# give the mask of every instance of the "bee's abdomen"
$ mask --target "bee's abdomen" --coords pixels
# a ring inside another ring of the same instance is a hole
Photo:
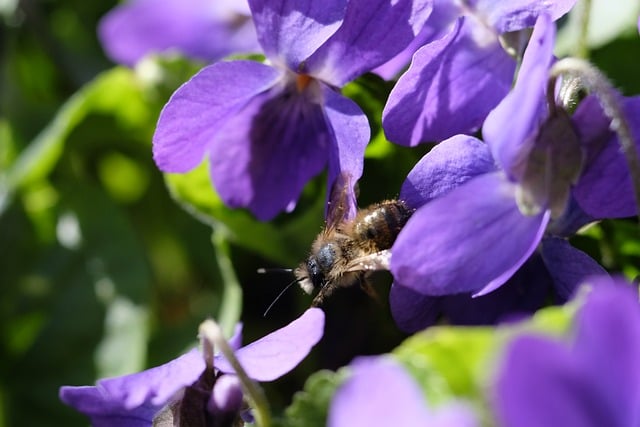
[[[354,236],[363,241],[370,241],[375,244],[377,250],[381,250],[390,249],[399,233],[411,216],[414,210],[408,207],[403,201],[395,200],[389,200],[371,206],[361,211],[356,218],[353,224],[353,230]]]

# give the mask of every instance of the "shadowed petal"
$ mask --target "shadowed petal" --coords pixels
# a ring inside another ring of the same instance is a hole
[[[65,386],[60,389],[59,397],[66,404],[89,417],[93,427],[110,427],[114,426],[131,427],[149,427],[152,423],[155,414],[160,410],[162,405],[156,406],[148,404],[144,404],[134,409],[130,409],[124,408],[121,401],[117,399],[113,399],[103,390],[98,387],[90,386],[83,386],[79,387]]]
[[[391,93],[383,112],[383,126],[388,139],[399,144],[414,146],[425,141],[440,141],[458,133],[467,133],[477,129],[481,125],[487,114],[508,93],[515,68],[515,62],[504,51],[495,36],[462,17],[446,36],[421,48],[415,53],[410,68],[400,78]],[[476,41],[474,33],[482,33],[490,40]]]
[[[520,30],[529,27],[533,27],[537,18],[543,14],[548,14],[554,22],[568,12],[576,2],[576,0],[564,0],[548,2],[543,2],[536,0],[512,0],[506,1],[484,0],[479,0],[475,7],[478,12],[487,22],[491,26],[500,34]]]
[[[370,129],[368,121],[365,115],[357,104],[351,100],[337,93],[328,87],[322,86],[324,101],[324,114],[329,125],[332,138],[332,148],[329,154],[328,188],[332,188],[340,176],[348,176],[352,185],[361,177],[363,168],[364,152],[370,137]],[[355,193],[347,198],[352,201],[349,211],[345,216],[346,219],[354,217],[357,209]],[[349,191],[353,192],[353,188],[349,187]]]
[[[276,379],[290,371],[302,361],[322,336],[324,331],[324,312],[318,308],[310,308],[300,317],[284,327],[236,351],[236,356],[250,378],[259,381],[271,381]],[[216,356],[215,367],[224,373],[234,373],[233,369],[227,360],[222,356]]]
[[[596,153],[592,155],[587,167],[573,191],[574,196],[584,211],[596,218],[608,218],[629,217],[637,214],[637,206],[634,195],[631,178],[626,160],[621,151],[617,135],[610,131],[608,127],[609,120],[604,117],[602,110],[595,99],[589,98],[581,103],[573,118],[573,122],[590,150]],[[622,99],[625,114],[636,142],[636,151],[640,154],[640,96]]]
[[[195,59],[213,61],[232,53],[256,52],[260,50],[253,25],[248,12],[224,3],[205,0],[133,0],[121,4],[108,13],[100,22],[98,33],[107,55],[116,62],[131,66],[148,53],[163,53],[174,50]]]
[[[457,135],[437,145],[420,160],[409,173],[401,189],[400,198],[413,207],[419,207],[431,200],[444,194],[476,176],[495,170],[495,164],[488,147],[485,143],[473,137],[464,135]]]
[[[392,286],[390,294],[390,305],[393,317],[399,328],[408,333],[413,333],[435,324],[440,319],[449,324],[460,325],[494,325],[500,322],[516,319],[529,315],[549,303],[553,283],[539,255],[534,254],[505,284],[489,294],[474,298],[469,294],[462,294],[437,297],[424,295],[396,283]]]
[[[468,292],[475,292],[479,295],[490,292],[504,283],[520,267],[536,248],[548,221],[548,213],[543,212],[536,216],[522,216],[514,199],[515,188],[499,171],[474,178],[456,189],[419,208],[400,233],[392,249],[391,270],[397,282],[425,295],[444,295]]]
[[[542,241],[542,256],[545,264],[549,272],[553,279],[554,285],[559,295],[566,300],[573,296],[576,288],[589,276],[602,275],[607,275],[606,270],[585,253],[571,246],[567,240],[555,237],[545,237]]]
[[[230,207],[247,207],[261,220],[268,220],[284,210],[292,210],[305,184],[326,166],[332,139],[320,104],[313,101],[291,89],[276,89],[255,97],[241,110],[232,117],[228,117],[216,135],[210,151],[210,170],[213,183],[223,201]]]
[[[283,62],[290,70],[297,71],[301,63],[305,60],[334,33],[342,23],[347,5],[347,0],[334,0],[327,2],[320,2],[312,0],[249,0],[259,40],[267,57],[276,62]]]
[[[306,62],[309,73],[326,82],[339,87],[368,71],[382,64],[400,52],[412,42],[420,31],[431,12],[432,0],[391,1],[387,0],[351,0],[348,4],[343,24]]]
[[[593,391],[581,368],[569,350],[562,345],[546,338],[530,336],[523,336],[515,339],[507,348],[506,355],[497,379],[496,390],[496,414],[501,425],[512,427],[569,426],[593,427],[610,425],[610,419],[599,403],[600,396]]]
[[[394,282],[390,290],[389,301],[393,318],[397,326],[403,331],[409,333],[413,333],[435,324],[442,314],[442,297],[428,296]]]
[[[511,179],[519,179],[523,172],[523,165],[522,161],[528,154],[534,141],[533,137],[545,113],[544,99],[549,69],[553,56],[553,48],[555,37],[555,26],[545,14],[537,22],[524,55],[521,67],[515,87],[493,111],[487,116],[482,129],[485,141],[490,145],[494,157],[502,169],[506,171]]]
[[[155,162],[162,171],[178,173],[186,172],[198,165],[203,159],[219,128],[232,116],[244,107],[252,98],[274,86],[282,77],[281,73],[273,68],[253,61],[233,61],[219,63],[206,67],[176,91],[162,110],[153,139],[153,154]]]

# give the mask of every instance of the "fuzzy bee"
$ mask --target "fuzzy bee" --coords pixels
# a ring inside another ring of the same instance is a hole
[[[347,219],[349,201],[348,185],[336,185],[330,196],[329,207],[325,229],[318,236],[312,245],[310,255],[294,272],[297,281],[305,292],[309,294],[318,291],[312,302],[312,306],[320,306],[325,298],[339,288],[360,285],[364,291],[371,295],[375,295],[367,280],[372,271],[388,269],[391,248],[397,236],[414,212],[406,203],[400,200],[388,200],[377,203],[358,211],[353,219]]]

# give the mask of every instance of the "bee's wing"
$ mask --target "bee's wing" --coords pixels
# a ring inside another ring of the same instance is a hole
[[[346,267],[346,272],[355,271],[364,271],[385,270],[389,270],[391,254],[391,250],[383,250],[378,252],[354,259],[349,262]]]
[[[334,228],[339,224],[354,218],[357,210],[356,197],[357,188],[357,183],[353,183],[352,175],[345,173],[341,173],[336,179],[331,188],[327,205],[326,217],[327,229],[330,230]]]

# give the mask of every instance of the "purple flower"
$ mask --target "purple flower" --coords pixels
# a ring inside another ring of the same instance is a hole
[[[153,141],[154,158],[159,168],[166,172],[183,173],[197,166],[204,158],[208,158],[212,182],[221,198],[230,207],[248,207],[259,219],[267,220],[284,210],[292,210],[305,184],[328,166],[329,187],[333,186],[339,176],[348,176],[352,184],[361,176],[365,149],[370,133],[366,116],[354,102],[342,96],[337,88],[388,60],[411,42],[431,11],[430,0],[395,1],[335,0],[320,3],[309,0],[293,2],[281,0],[251,0],[250,4],[259,39],[268,61],[264,63],[245,61],[221,62],[205,68],[177,91],[162,111]]]
[[[101,20],[98,30],[99,37],[107,55],[114,61],[132,67],[144,56],[151,53],[164,54],[168,52],[178,52],[191,58],[212,62],[230,54],[258,52],[260,50],[246,0],[131,0],[116,7]]]
[[[433,16],[427,22],[430,36],[440,38],[420,48],[413,57],[410,68],[401,77],[391,93],[383,114],[383,126],[388,139],[400,144],[413,146],[426,141],[440,141],[458,133],[468,133],[478,129],[487,115],[509,91],[517,63],[502,46],[505,34],[531,27],[539,15],[547,13],[555,20],[565,14],[574,4],[575,0],[542,1],[538,0],[522,0],[505,2],[484,0],[469,2],[456,2],[449,0],[442,0],[435,3]],[[441,36],[443,28],[449,29]]]
[[[593,287],[575,318],[573,334],[570,342],[534,335],[524,335],[516,338],[508,345],[501,366],[498,371],[495,389],[495,409],[499,424],[511,427],[523,427],[549,425],[560,425],[570,427],[608,426],[623,427],[640,425],[640,310],[637,291],[622,280],[595,279],[591,280]]]
[[[420,426],[443,426],[470,427],[480,425],[471,409],[462,403],[451,403],[436,410],[429,408],[422,391],[418,385],[399,363],[388,357],[360,357],[351,364],[351,375],[337,390],[330,405],[327,426],[332,427],[352,426],[383,427],[396,425],[405,427]]]
[[[519,212],[513,193],[508,192],[495,200],[488,196],[501,190],[492,181],[499,172],[487,144],[472,137],[459,135],[435,146],[410,172],[401,190],[400,197],[412,206],[420,207],[398,237],[392,251],[391,269],[395,279],[390,295],[391,310],[398,327],[410,333],[434,324],[442,317],[455,324],[492,324],[516,315],[531,313],[551,301],[561,303],[571,296],[576,285],[586,276],[606,273],[595,261],[556,235],[563,235],[560,229],[553,235],[535,236],[534,243],[511,240],[521,238],[516,232],[528,225],[528,219]],[[564,228],[575,229],[592,218],[581,215],[575,207],[557,221]],[[471,297],[497,277],[505,285],[482,297]],[[523,260],[514,253],[514,249],[519,243],[524,249]],[[529,243],[534,246],[532,255],[527,252]]]
[[[60,389],[60,397],[62,401],[88,416],[95,427],[116,425],[128,427],[151,426],[155,418],[165,416],[167,410],[182,418],[204,420],[235,419],[239,415],[243,401],[240,384],[229,361],[221,355],[216,355],[212,361],[207,361],[199,349],[195,349],[166,364],[135,374],[99,380],[96,386],[65,386]],[[251,379],[258,381],[272,381],[292,370],[309,352],[322,336],[324,325],[324,314],[321,309],[313,308],[308,310],[299,318],[288,325],[244,347],[239,348],[239,327],[230,345],[235,348],[235,355]]]
[[[601,154],[615,151],[614,138],[607,128],[604,116],[584,113],[595,112],[591,98],[584,101],[571,119],[560,106],[545,107],[545,94],[554,38],[554,28],[549,18],[542,16],[536,24],[514,89],[487,118],[483,131],[487,144],[466,136],[457,136],[440,144],[419,163],[409,175],[400,196],[411,205],[419,208],[399,235],[392,249],[390,267],[397,285],[410,289],[392,291],[392,309],[400,324],[411,330],[432,321],[434,315],[423,314],[424,310],[451,309],[449,305],[429,298],[457,294],[467,294],[455,299],[457,304],[470,304],[468,297],[488,294],[503,285],[538,252],[542,263],[537,263],[551,280],[556,298],[561,302],[571,295],[575,287],[585,276],[605,272],[592,258],[570,246],[563,238],[594,218],[603,218],[590,210],[585,213],[571,192],[574,182],[578,191],[584,179],[611,181],[604,185],[618,200],[600,211],[610,217],[623,216],[635,211],[630,186],[619,185],[618,176],[628,175],[623,158],[612,166],[620,169],[609,176],[598,172]],[[490,304],[498,312],[488,312],[476,319],[481,323],[494,316],[505,314],[505,306],[521,310],[522,298],[512,280],[513,289],[494,296]],[[597,206],[610,195],[604,190],[592,190],[590,206]],[[628,117],[636,122],[632,127],[638,128],[638,114]],[[631,99],[629,103],[632,108],[637,100]],[[536,307],[525,306],[525,312]]]

